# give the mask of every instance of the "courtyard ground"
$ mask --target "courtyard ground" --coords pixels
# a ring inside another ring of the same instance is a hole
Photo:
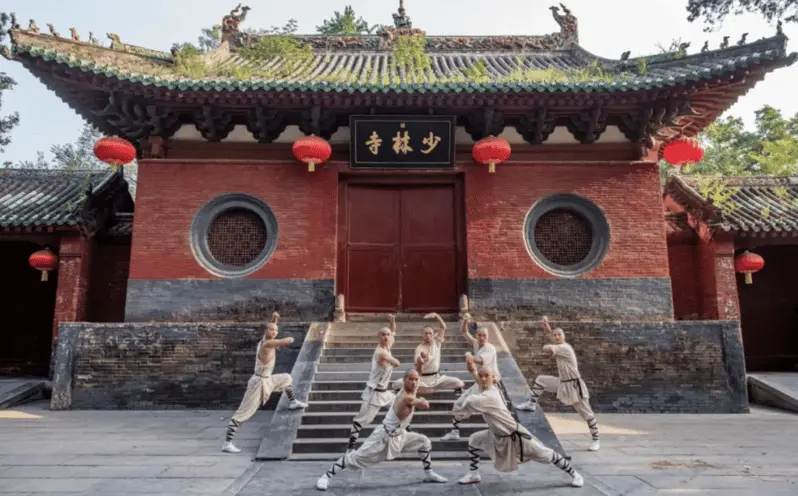
[[[563,494],[644,495],[688,494],[693,495],[798,495],[798,415],[755,407],[749,415],[641,415],[607,414],[598,416],[602,433],[602,450],[596,454],[585,451],[589,439],[586,427],[575,414],[550,414],[548,419],[588,483],[582,490],[568,487],[568,479],[554,468],[532,463],[524,464],[518,473],[498,475],[487,462],[483,464],[483,484],[460,487],[454,481],[467,470],[467,462],[438,462],[435,469],[451,481],[443,485],[422,485],[419,463],[387,463],[362,472],[343,472],[334,479],[327,494],[342,495],[504,495]],[[117,495],[128,494],[173,495],[244,495],[295,496],[318,494],[312,485],[329,463],[309,462],[251,462],[271,413],[262,411],[240,428],[236,443],[244,450],[236,456],[219,452],[229,412],[188,410],[182,411],[49,411],[44,401],[9,410],[0,410],[0,494],[26,495],[58,494]]]

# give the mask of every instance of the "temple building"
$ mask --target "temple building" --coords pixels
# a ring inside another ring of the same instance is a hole
[[[740,342],[735,313],[726,311],[729,294],[720,290],[702,292],[702,310],[688,309],[671,278],[675,261],[669,249],[658,160],[669,142],[698,134],[771,71],[795,63],[783,35],[689,54],[685,45],[676,52],[642,57],[602,58],[580,46],[576,16],[565,7],[551,7],[559,31],[541,36],[429,36],[412,24],[403,6],[394,16],[394,25],[372,36],[252,35],[240,29],[249,9],[244,7],[223,17],[221,46],[199,55],[179,46],[163,51],[123,43],[124,35],[108,34],[112,44],[42,32],[34,25],[13,27],[7,57],[20,63],[81,116],[106,134],[126,138],[138,148],[139,174],[123,317],[120,323],[69,328],[94,337],[78,340],[86,357],[94,345],[106,364],[113,354],[103,337],[130,335],[127,351],[145,330],[155,347],[164,346],[175,329],[194,329],[178,339],[180,353],[221,353],[216,371],[208,370],[203,392],[219,405],[234,403],[241,384],[230,381],[232,393],[224,392],[226,348],[244,357],[237,378],[249,372],[252,345],[207,344],[232,338],[232,331],[208,337],[197,322],[262,322],[277,309],[287,324],[330,321],[335,314],[457,312],[465,308],[482,320],[500,323],[521,369],[532,375],[540,343],[536,328],[524,324],[545,314],[568,330],[569,341],[582,342],[582,368],[601,411],[740,411]],[[89,365],[73,387],[97,392],[109,386]],[[165,396],[138,402],[127,396],[115,405],[165,405]],[[157,350],[147,353],[158,367],[170,367]],[[173,393],[182,380],[177,372],[167,371]],[[687,385],[676,399],[667,391],[675,384]],[[611,368],[627,360],[623,378]]]

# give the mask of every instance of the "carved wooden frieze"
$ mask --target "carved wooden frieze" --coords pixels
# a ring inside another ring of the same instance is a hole
[[[679,125],[682,117],[698,115],[692,107],[690,97],[677,98],[651,103],[636,111],[620,115],[618,126],[621,131],[631,142],[644,142],[648,148],[653,147],[653,137],[666,137],[672,134],[668,130]]]
[[[262,107],[256,107],[248,110],[247,117],[247,128],[258,142],[267,144],[278,138],[285,129],[287,125],[284,114],[280,113],[275,110]]]
[[[96,116],[100,117],[116,130],[119,135],[133,141],[150,136],[157,136],[165,138],[171,137],[180,127],[179,115],[170,108],[150,103],[140,103],[127,99],[121,98],[113,91],[108,98],[108,103],[103,110],[93,112]]]
[[[206,105],[198,109],[193,112],[194,122],[197,129],[206,140],[213,142],[218,142],[227,137],[234,128],[233,116],[229,113],[216,107]]]
[[[567,123],[567,127],[569,131],[581,144],[591,144],[598,140],[602,133],[606,130],[607,124],[608,112],[604,109],[600,107],[595,108],[576,113],[569,116]]]
[[[300,131],[307,135],[313,135],[318,136],[324,139],[329,139],[337,130],[339,126],[337,116],[335,113],[318,105],[315,105],[310,108],[302,111],[299,124]]]
[[[464,121],[464,127],[475,142],[488,136],[499,136],[503,131],[505,126],[503,113],[490,108],[477,110],[465,116]]]
[[[515,127],[518,133],[530,144],[541,144],[546,141],[551,133],[555,130],[556,124],[556,117],[552,112],[545,108],[539,108],[521,116]]]

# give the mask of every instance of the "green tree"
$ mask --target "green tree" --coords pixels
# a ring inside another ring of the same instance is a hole
[[[719,119],[709,126],[699,139],[705,151],[704,157],[701,161],[686,168],[685,173],[710,176],[798,175],[798,114],[786,119],[779,110],[767,105],[755,112],[755,128],[747,131],[741,118],[727,117]],[[666,163],[663,167],[664,173],[674,168]]]
[[[723,21],[728,15],[737,15],[747,12],[760,14],[769,22],[782,19],[786,22],[798,22],[798,0],[689,0],[687,6],[688,18],[690,22],[700,19],[707,23],[710,29]]]
[[[326,35],[359,35],[372,33],[378,26],[371,26],[361,17],[356,17],[354,9],[350,6],[346,6],[343,14],[338,11],[334,12],[332,17],[324,20],[322,25],[315,27],[318,33]]]
[[[4,116],[0,115],[0,153],[4,152],[6,147],[10,142],[10,135],[11,131],[19,122],[19,116],[17,112]],[[17,83],[5,73],[0,71],[0,109],[2,109],[2,96],[4,91],[11,90]],[[0,46],[1,48],[9,29],[10,17],[7,13],[0,13]]]
[[[53,156],[53,168],[72,170],[100,170],[107,169],[108,165],[98,160],[94,154],[94,144],[104,135],[88,123],[84,123],[84,125],[79,136],[75,142],[61,145],[55,145],[51,146],[50,151]]]

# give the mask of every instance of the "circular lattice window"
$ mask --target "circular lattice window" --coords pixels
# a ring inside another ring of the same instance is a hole
[[[606,253],[609,243],[609,226],[601,210],[591,202],[581,197],[563,194],[544,198],[534,205],[527,216],[524,232],[526,244],[532,258],[542,267],[551,273],[565,277],[581,275],[588,272],[598,266]]]
[[[241,194],[231,194],[217,197],[200,209],[195,216],[191,229],[192,251],[201,265],[214,274],[224,277],[240,277],[248,275],[262,267],[274,251],[277,239],[277,225],[275,217],[268,205],[253,197]]]

